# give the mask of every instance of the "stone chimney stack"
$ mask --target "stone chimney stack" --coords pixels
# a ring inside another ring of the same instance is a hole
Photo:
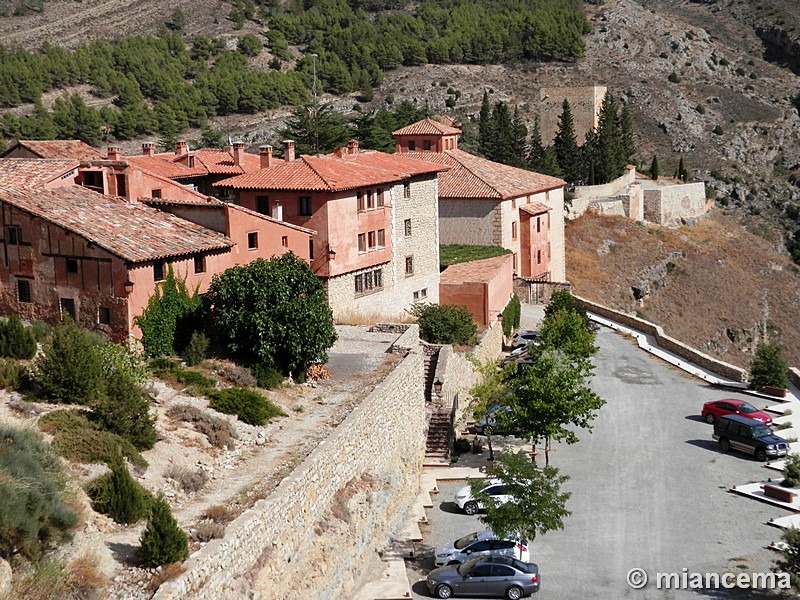
[[[283,148],[284,160],[287,162],[291,162],[295,160],[295,142],[292,140],[284,140],[283,143]]]
[[[357,140],[350,140],[347,144],[347,153],[351,155],[357,155],[359,150],[359,144]]]
[[[268,168],[272,166],[273,152],[273,147],[269,145],[263,145],[259,147],[260,164],[260,168],[264,169]]]
[[[245,145],[244,142],[237,141],[233,143],[232,152],[234,165],[238,167],[243,167],[243,157]]]
[[[334,156],[338,158],[343,158],[343,157],[345,153],[345,149],[342,147],[335,147],[333,151]]]
[[[176,156],[182,156],[188,154],[188,145],[186,141],[181,140],[176,142],[176,146],[175,153]]]
[[[142,154],[145,156],[153,156],[155,151],[155,142],[142,142]]]
[[[121,148],[118,146],[108,146],[107,151],[107,156],[108,160],[113,161],[121,161]]]

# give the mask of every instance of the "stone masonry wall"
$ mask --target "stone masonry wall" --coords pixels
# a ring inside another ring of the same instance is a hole
[[[662,187],[655,190],[644,190],[644,219],[652,223],[670,226],[680,225],[684,219],[693,219],[701,217],[707,212],[710,206],[706,198],[705,185],[701,182]]]
[[[500,218],[498,213],[499,209],[497,201],[487,200],[461,200],[441,199],[439,203],[440,224],[439,224],[441,244],[452,244],[499,245],[499,231],[496,231],[496,220]]]
[[[748,372],[744,369],[716,359],[666,335],[661,327],[632,315],[620,312],[576,296],[576,300],[588,311],[654,337],[659,345],[666,350],[684,358],[689,361],[722,377],[738,382],[746,382],[749,377]]]
[[[636,173],[634,169],[626,169],[624,174],[618,178],[605,184],[590,186],[576,186],[572,192],[575,199],[594,199],[614,196],[634,182]]]
[[[384,547],[390,536],[401,528],[418,489],[425,444],[426,413],[422,380],[423,358],[419,348],[414,348],[327,439],[323,441],[275,491],[229,525],[224,538],[212,541],[185,563],[186,571],[175,580],[162,586],[154,596],[155,600],[204,600],[253,597],[275,600],[309,598],[328,600],[351,597],[355,588],[367,574],[364,570],[371,556]]]
[[[540,124],[542,140],[545,145],[550,145],[558,130],[558,121],[563,111],[563,100],[568,99],[573,117],[574,127],[578,144],[583,145],[587,132],[597,127],[600,108],[607,89],[605,86],[588,86],[584,87],[571,87],[541,88],[539,108]]]

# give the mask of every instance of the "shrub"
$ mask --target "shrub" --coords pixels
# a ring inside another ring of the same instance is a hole
[[[145,563],[150,566],[159,566],[182,561],[187,558],[189,552],[187,535],[179,526],[171,511],[169,504],[163,496],[159,496],[153,502],[148,519],[147,525],[140,537],[140,541]]]
[[[13,592],[4,598],[4,600],[22,600],[33,599],[40,600],[89,599],[103,597],[108,584],[108,579],[98,567],[100,563],[96,555],[84,554],[67,564],[58,558],[48,557],[33,564],[31,569],[25,569],[14,573]]]
[[[227,414],[236,414],[243,422],[253,425],[263,425],[271,419],[278,416],[285,416],[285,413],[257,391],[244,388],[229,388],[222,390],[217,390],[208,394],[211,408]]]
[[[255,379],[258,386],[265,389],[273,389],[278,387],[283,384],[284,378],[282,373],[273,367],[259,363],[251,366],[251,373]]]
[[[37,348],[37,342],[34,334],[30,327],[25,327],[20,319],[16,315],[12,315],[8,320],[0,321],[0,357],[6,357],[20,359],[31,359],[35,355]]]
[[[152,448],[157,440],[155,425],[156,419],[150,412],[150,402],[147,396],[135,382],[125,375],[120,375],[108,381],[105,393],[92,407],[92,420],[98,424],[103,429],[119,435],[129,441],[137,450],[146,450]]]
[[[88,412],[76,409],[61,409],[49,413],[39,418],[39,425],[42,430],[53,435],[53,445],[64,458],[76,462],[110,464],[119,451],[133,464],[145,468],[148,463],[129,441],[111,432],[101,430],[97,424],[90,422]]]
[[[467,439],[462,437],[458,437],[454,442],[453,447],[453,452],[457,454],[462,454],[470,451],[471,447],[471,442]]]
[[[507,336],[511,335],[512,330],[519,327],[521,315],[521,304],[519,299],[515,294],[509,302],[503,311],[502,315],[503,319],[502,325],[503,329],[503,334]]]
[[[258,383],[249,368],[230,363],[225,363],[217,366],[214,370],[217,375],[222,379],[226,381],[230,384],[237,387],[256,387]]]
[[[201,373],[194,371],[179,368],[175,370],[175,375],[178,382],[187,386],[195,386],[202,389],[211,388],[215,385],[215,381],[207,377]]]
[[[40,385],[45,396],[60,402],[86,404],[95,399],[101,391],[103,380],[103,367],[96,339],[70,319],[54,328],[51,339],[45,343],[42,353],[37,360],[35,366],[34,379]]]
[[[421,338],[427,342],[441,344],[467,344],[473,341],[477,328],[472,316],[465,306],[427,305],[415,305],[412,314],[417,316]]]
[[[20,388],[22,381],[22,377],[24,373],[24,369],[22,366],[16,359],[9,358],[7,359],[0,359],[0,388],[7,390],[16,390]]]
[[[800,529],[790,527],[784,531],[781,538],[785,545],[781,552],[783,557],[776,562],[776,566],[778,571],[789,573],[792,585],[796,589],[800,589]]]
[[[130,524],[135,523],[146,517],[150,506],[153,500],[152,495],[132,477],[121,455],[117,454],[110,463],[111,472],[103,475],[91,482],[87,487],[87,493],[91,499],[94,510],[110,517],[116,522],[122,524]]]
[[[783,470],[784,479],[782,485],[795,488],[800,487],[800,454],[791,454],[785,462]]]
[[[723,135],[724,133],[724,131],[721,125],[716,125],[714,129],[713,128],[713,133],[717,135]]]
[[[78,521],[77,515],[64,503],[65,482],[58,459],[41,437],[32,431],[0,426],[0,475],[0,498],[0,556],[7,559],[19,554],[31,560],[37,558],[54,544],[64,540]]]
[[[48,337],[49,337],[53,329],[41,319],[34,321],[31,327],[31,330],[34,335],[37,342],[42,342]]]
[[[670,73],[668,77],[668,81],[672,83],[680,83],[681,80],[677,73],[673,71],[673,72]]]
[[[172,464],[164,473],[165,478],[172,479],[182,491],[189,493],[196,492],[203,488],[207,482],[209,477],[206,471],[201,469],[195,470],[191,470],[181,466]]]
[[[260,52],[263,46],[261,41],[258,36],[249,33],[239,38],[237,45],[237,50],[242,54],[246,56],[257,56]]]
[[[750,373],[751,377],[750,386],[753,389],[759,390],[766,386],[772,386],[786,388],[788,384],[787,364],[783,356],[783,350],[780,344],[776,343],[760,342],[756,348],[755,354],[751,364]]]
[[[103,373],[106,380],[117,377],[122,376],[129,378],[139,385],[143,385],[147,379],[147,367],[141,353],[135,352],[128,348],[122,345],[109,342],[105,342],[97,346],[97,351],[100,357]]]
[[[233,448],[235,444],[236,432],[233,426],[225,420],[208,414],[199,408],[186,404],[172,406],[167,412],[167,416],[174,419],[185,422],[192,423],[196,431],[205,435],[210,443],[215,447],[221,448],[225,447],[229,448]]]
[[[225,527],[223,524],[208,520],[204,520],[197,524],[191,533],[192,540],[198,542],[207,542],[213,539],[218,539],[224,537]]]
[[[189,343],[182,353],[182,357],[188,366],[193,366],[198,365],[205,359],[209,343],[207,336],[201,332],[193,332]]]

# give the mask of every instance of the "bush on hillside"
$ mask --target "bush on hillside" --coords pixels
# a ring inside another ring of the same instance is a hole
[[[17,390],[21,387],[25,370],[21,364],[15,359],[8,358],[6,359],[0,359],[0,388],[7,390]]]
[[[284,382],[284,377],[281,372],[271,366],[259,363],[251,366],[251,372],[257,383],[258,387],[266,389],[273,389],[279,387]]]
[[[429,343],[444,344],[468,344],[473,343],[477,328],[472,316],[465,306],[457,306],[422,304],[416,304],[410,313],[417,317],[420,330],[420,337]]]
[[[244,388],[229,388],[221,390],[216,390],[209,393],[210,407],[220,412],[237,415],[240,420],[251,425],[263,425],[271,419],[278,416],[285,416],[285,413],[257,391]]]
[[[35,355],[37,348],[37,341],[31,327],[25,327],[20,319],[15,314],[9,318],[0,322],[0,357],[5,357],[19,359],[31,359]]]
[[[759,342],[756,348],[755,354],[751,364],[750,373],[751,377],[750,388],[759,390],[767,386],[786,388],[788,384],[788,368],[787,363],[783,356],[783,350],[781,344],[770,342]]]
[[[782,485],[794,488],[800,487],[800,454],[790,454],[787,459],[783,469],[784,480],[783,480]]]
[[[92,481],[87,487],[87,493],[91,499],[94,510],[110,517],[116,522],[122,524],[130,524],[135,523],[146,517],[153,500],[152,496],[146,489],[133,479],[121,455],[117,454],[110,463],[111,471]]]
[[[153,501],[148,519],[147,525],[140,537],[140,543],[145,563],[149,566],[155,567],[182,561],[188,557],[189,552],[187,535],[179,526],[171,511],[170,506],[164,496],[159,496]]]
[[[193,332],[188,345],[182,352],[181,356],[188,366],[194,366],[200,364],[206,357],[209,344],[209,340],[205,334],[201,332]]]
[[[138,450],[146,450],[152,448],[157,440],[157,435],[155,427],[156,418],[150,413],[150,403],[149,399],[140,387],[131,379],[124,375],[120,375],[107,381],[105,393],[92,406],[92,420],[100,426],[103,430],[112,432],[126,439]]]

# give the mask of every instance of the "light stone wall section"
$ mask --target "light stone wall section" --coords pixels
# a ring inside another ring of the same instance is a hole
[[[558,130],[558,121],[563,112],[563,102],[566,98],[570,105],[578,145],[584,145],[586,132],[598,127],[599,112],[607,90],[607,86],[587,86],[585,87],[573,87],[541,88],[539,105],[540,127],[542,140],[545,145],[551,144]]]
[[[291,600],[305,598],[324,600],[348,598],[368,574],[364,572],[371,556],[383,549],[390,536],[400,530],[417,493],[424,454],[427,419],[422,379],[423,355],[417,346],[403,360],[307,459],[269,495],[230,524],[223,538],[211,542],[185,562],[186,571],[173,581],[163,585],[155,595],[154,600],[212,600],[250,597]]]
[[[325,284],[328,302],[337,321],[346,321],[356,319],[373,321],[397,319],[407,315],[406,311],[417,301],[439,304],[439,243],[438,216],[438,177],[425,176],[411,179],[411,198],[404,198],[404,187],[402,183],[393,186],[386,191],[390,199],[391,221],[391,242],[392,256],[389,262],[326,279]],[[355,293],[355,276],[377,268],[382,268],[383,290],[359,296]],[[406,256],[413,256],[413,275],[406,276]],[[411,236],[405,236],[405,219],[411,219]]]
[[[443,244],[500,245],[499,232],[495,230],[495,222],[500,219],[498,202],[493,200],[470,200],[441,199],[439,203],[440,221],[439,226],[442,245]]]
[[[644,199],[644,219],[649,222],[669,226],[677,226],[687,219],[697,219],[706,214],[711,204],[706,198],[705,185],[701,182],[662,187],[654,190],[645,189],[643,193]]]

